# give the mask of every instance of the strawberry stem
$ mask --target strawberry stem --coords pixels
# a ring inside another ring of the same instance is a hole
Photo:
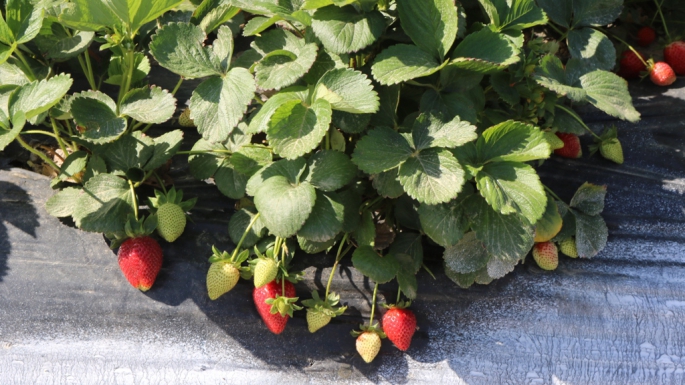
[[[329,277],[324,298],[324,301],[328,296],[333,277],[336,270],[338,264],[344,255],[351,249],[352,245],[348,245],[344,252],[341,252],[343,246],[346,242],[350,234],[346,232],[340,243],[336,257],[335,262],[329,275]]]
[[[256,222],[260,215],[260,213],[257,213],[253,218],[244,232],[235,249],[232,254],[231,259],[234,260],[238,253],[248,233],[251,229],[255,222]]]
[[[161,187],[165,195],[167,194],[167,190],[165,186],[165,184],[163,180],[157,173],[158,172],[153,172],[153,173]]]
[[[589,132],[596,138],[601,140],[601,138],[591,130],[575,112],[561,105],[557,104],[556,107],[566,112],[570,115],[577,121]]]
[[[658,0],[654,0],[659,15],[660,15],[665,32],[669,43],[673,42],[672,41],[668,30],[666,21],[661,8],[661,4]]]
[[[135,219],[137,222],[139,218],[138,213],[138,203],[134,185],[132,181],[128,180],[129,185],[130,187],[130,191],[132,196],[134,212]]]
[[[21,137],[22,136],[17,136],[17,140],[20,145],[30,152],[38,156],[58,173],[60,172],[60,168],[50,159],[43,153],[42,152],[35,149],[25,142]]]
[[[399,288],[398,286],[397,299],[396,297],[396,302],[395,302],[396,304],[400,302],[401,290],[400,286]]]
[[[648,63],[644,60],[641,54],[632,46],[624,40],[620,38],[614,34],[600,27],[595,27],[595,29],[601,32],[614,38],[614,39],[627,46],[628,49],[632,51],[643,64],[648,68],[650,67]]]
[[[375,283],[374,289],[372,302],[372,306],[369,324],[369,326],[373,326],[374,315],[375,311],[376,301],[378,285],[378,283]]]
[[[59,145],[62,150],[65,157],[67,157],[69,154],[64,143],[59,135],[59,130],[56,124],[56,122],[54,118],[50,118],[52,127],[53,128],[54,136]]]
[[[544,189],[558,201],[564,204],[566,204],[558,195],[547,186],[543,184]]]

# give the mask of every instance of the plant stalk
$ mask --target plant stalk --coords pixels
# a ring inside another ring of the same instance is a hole
[[[62,150],[65,157],[67,157],[69,153],[68,153],[67,149],[60,136],[59,135],[59,130],[57,126],[56,122],[54,118],[50,118],[52,127],[53,128],[54,136],[59,145]]]
[[[570,115],[577,121],[590,133],[596,138],[600,140],[602,140],[602,138],[600,137],[591,130],[575,112],[561,105],[557,104],[556,107],[566,112]]]
[[[16,139],[20,145],[30,152],[36,155],[40,158],[46,163],[59,173],[60,172],[60,168],[50,159],[43,153],[35,149],[28,144],[19,136],[18,135]]]
[[[134,185],[132,181],[128,180],[129,185],[130,187],[130,191],[132,196],[134,209],[134,215],[137,222],[139,218],[138,213],[138,203]]]
[[[342,248],[346,242],[349,236],[349,233],[346,233],[342,239],[339,246],[335,261],[330,274],[329,273],[329,278],[327,283],[326,290],[324,298],[328,298],[328,295],[330,291],[330,288],[334,274],[339,263],[343,256],[347,254],[352,247],[350,244],[343,253]]]
[[[238,243],[231,257],[232,261],[236,257],[244,241],[244,240],[254,224],[256,222],[260,215],[260,213],[257,213],[253,218],[246,229]]]
[[[369,326],[372,326],[373,324],[375,310],[377,293],[378,285],[378,283],[375,283],[374,289],[372,302],[372,306],[369,324]]]

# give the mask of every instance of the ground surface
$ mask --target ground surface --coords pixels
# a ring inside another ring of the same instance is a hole
[[[101,235],[81,232],[48,215],[42,207],[51,194],[47,178],[9,166],[0,159],[0,371],[3,384],[125,384],[318,383],[349,382],[477,384],[676,384],[685,383],[685,115],[685,81],[680,80],[669,91],[644,84],[633,85],[636,100],[644,119],[637,125],[617,123],[627,158],[623,167],[598,158],[569,161],[552,158],[542,170],[543,179],[566,199],[585,181],[609,185],[605,216],[611,232],[608,247],[592,261],[563,259],[557,272],[544,272],[530,263],[491,285],[460,290],[439,272],[436,281],[420,272],[419,297],[414,306],[420,328],[408,353],[403,354],[386,342],[378,358],[367,366],[356,353],[350,332],[369,311],[370,283],[346,266],[335,279],[333,286],[352,309],[317,335],[308,334],[303,312],[295,317],[281,336],[268,334],[252,304],[250,283],[243,281],[232,292],[213,302],[208,300],[204,285],[210,244],[231,249],[226,229],[233,206],[212,188],[186,178],[176,182],[188,195],[200,197],[194,221],[173,248],[165,243],[165,263],[154,288],[145,294],[131,288],[119,271],[115,257]],[[317,257],[307,260],[306,281],[298,286],[299,294],[323,285],[331,262]],[[612,123],[607,117],[586,109],[593,129]],[[394,298],[394,286],[383,287],[382,294]]]

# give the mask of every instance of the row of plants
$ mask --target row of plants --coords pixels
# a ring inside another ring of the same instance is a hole
[[[0,151],[14,141],[38,158],[54,177],[50,185],[58,192],[46,203],[50,215],[71,218],[79,229],[106,234],[118,251],[119,265],[132,286],[144,291],[151,288],[164,258],[154,234],[171,243],[181,236],[195,202],[166,181],[165,169],[174,157],[187,157],[190,173],[199,180],[211,180],[222,194],[238,203],[227,230],[236,247],[230,252],[214,248],[207,276],[208,295],[213,301],[231,290],[240,278],[253,280],[255,306],[270,331],[281,334],[293,312],[306,309],[309,330],[314,333],[347,310],[330,285],[341,260],[351,255],[352,265],[374,283],[371,318],[356,331],[358,351],[367,363],[374,359],[386,335],[400,350],[408,350],[417,321],[408,304],[420,297],[416,274],[425,268],[424,245],[443,246],[444,273],[460,287],[489,283],[513,271],[530,253],[542,270],[556,269],[559,249],[569,257],[593,258],[605,247],[609,230],[601,216],[607,187],[584,183],[568,203],[542,183],[535,168],[552,155],[577,159],[583,153],[578,136],[589,133],[596,138],[592,150],[619,164],[624,161],[615,126],[594,134],[574,109],[587,103],[614,117],[635,123],[640,116],[632,105],[626,82],[613,72],[617,53],[611,37],[623,8],[623,0],[484,0],[460,3],[452,0],[211,0],[184,2],[180,0],[51,0],[33,1],[7,0],[0,24]],[[304,276],[289,267],[299,253],[325,253],[333,265],[325,291],[300,302],[292,284]],[[190,151],[180,151],[185,129],[168,129],[156,138],[146,134],[152,126],[168,127],[179,109],[179,125],[195,127],[200,137]],[[397,298],[378,324],[375,318],[378,284],[397,281]],[[149,84],[149,71],[158,65],[179,76],[173,91]],[[185,79],[202,79],[184,108],[174,96]],[[45,135],[53,146],[32,146],[26,135]],[[72,93],[73,76],[86,79],[90,89]],[[155,195],[145,196],[140,186],[156,185]],[[234,53],[237,40],[249,43],[249,49]]]

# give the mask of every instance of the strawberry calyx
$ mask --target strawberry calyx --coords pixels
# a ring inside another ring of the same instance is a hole
[[[122,243],[128,239],[148,236],[154,232],[158,224],[156,215],[152,214],[147,217],[141,217],[137,220],[134,214],[129,214],[126,221],[123,232],[107,233],[104,235],[111,241],[110,248],[114,249],[118,248]]]
[[[309,311],[322,314],[333,318],[342,315],[346,310],[348,306],[338,306],[340,298],[338,294],[334,293],[329,293],[328,297],[324,299],[320,298],[318,291],[312,291],[312,299],[303,300],[302,303],[307,309]]]
[[[360,330],[354,330],[350,332],[353,337],[357,337],[362,334],[366,332],[369,332],[377,334],[381,339],[384,339],[388,337],[382,329],[378,322],[372,323],[374,324],[368,325],[360,324]]]
[[[155,190],[155,197],[148,198],[150,205],[151,211],[155,212],[164,204],[169,203],[177,205],[182,209],[184,213],[189,212],[195,205],[197,201],[197,197],[184,201],[183,200],[183,190],[176,190],[174,186],[165,193],[159,190]]]
[[[395,304],[383,304],[383,307],[389,310],[392,309],[405,309],[410,307],[411,305],[411,300],[407,300],[405,301],[399,301]]]
[[[267,304],[271,305],[270,313],[273,314],[279,313],[283,317],[287,316],[293,317],[293,312],[302,309],[302,307],[295,304],[299,297],[288,297],[277,294],[275,298],[270,298],[265,301]]]

